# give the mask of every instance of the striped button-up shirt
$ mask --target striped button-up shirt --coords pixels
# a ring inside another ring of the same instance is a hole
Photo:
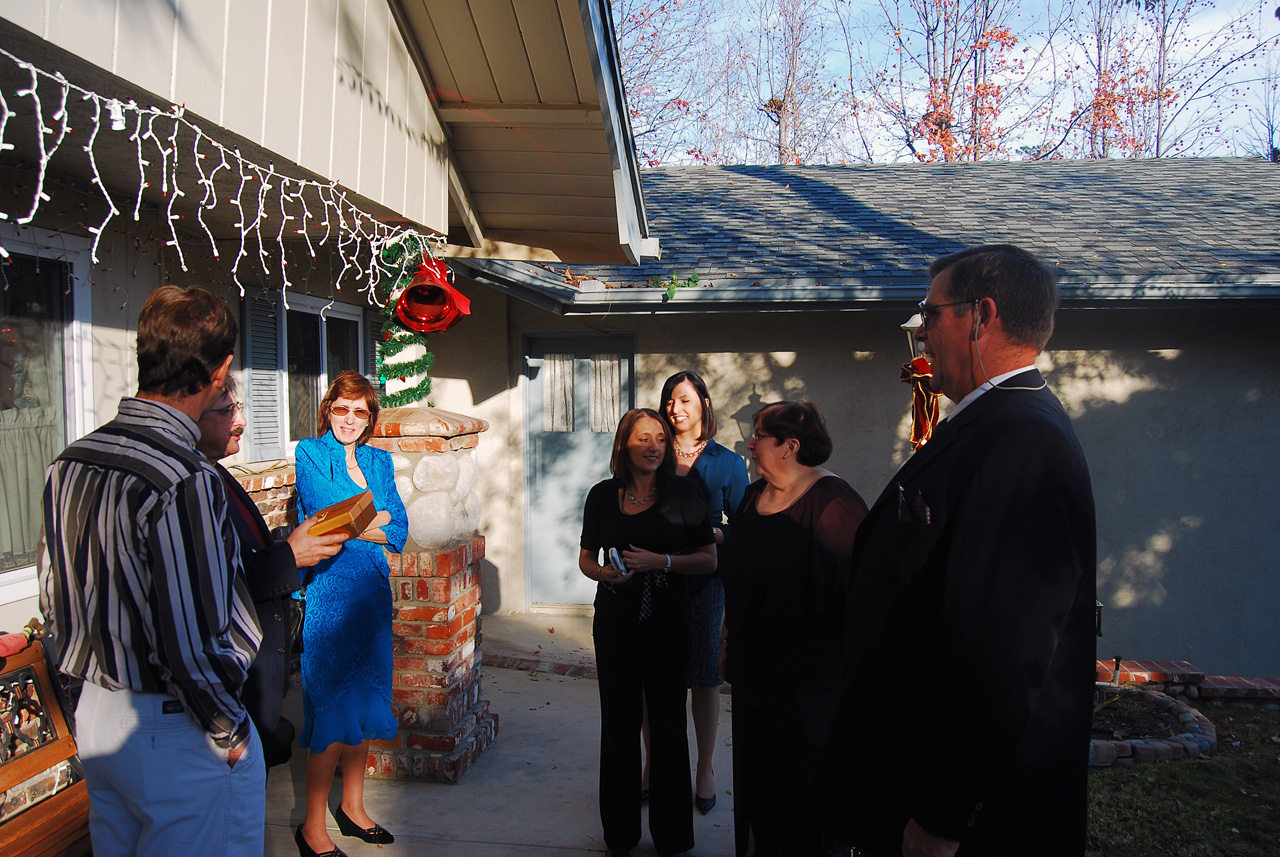
[[[39,566],[40,606],[59,654],[60,671],[107,689],[169,694],[222,746],[236,746],[248,735],[249,721],[240,699],[241,686],[262,637],[240,562],[236,535],[228,519],[224,486],[212,465],[194,448],[200,433],[197,424],[176,409],[152,400],[124,398],[116,419],[69,446],[46,470]]]

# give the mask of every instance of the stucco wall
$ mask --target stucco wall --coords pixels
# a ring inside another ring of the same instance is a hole
[[[1039,363],[1067,408],[1091,464],[1099,521],[1099,597],[1107,604],[1099,655],[1186,660],[1214,674],[1280,675],[1280,591],[1275,584],[1280,537],[1269,518],[1280,505],[1274,474],[1280,464],[1279,389],[1270,374],[1280,346],[1263,335],[1280,310],[1199,307],[1185,309],[1063,310],[1057,333]],[[898,380],[900,364],[908,358],[901,312],[738,314],[564,318],[497,296],[485,287],[463,287],[476,302],[474,315],[452,331],[435,337],[437,405],[488,419],[494,431],[482,461],[484,528],[490,544],[482,598],[488,613],[525,610],[523,408],[519,385],[522,332],[635,332],[638,350],[638,404],[654,406],[664,377],[680,368],[694,368],[706,377],[721,420],[720,442],[745,454],[739,423],[763,401],[807,397],[823,410],[837,445],[829,466],[872,502],[907,455],[908,388]],[[510,393],[498,385],[504,372],[511,385]]]

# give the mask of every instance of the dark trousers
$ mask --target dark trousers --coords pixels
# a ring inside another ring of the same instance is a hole
[[[605,842],[611,849],[631,849],[641,837],[641,759],[640,738],[642,705],[647,705],[651,743],[650,770],[649,829],[655,847],[662,856],[692,849],[694,843],[692,795],[687,734],[685,676],[689,654],[688,628],[683,611],[654,609],[653,615],[641,623],[602,595],[597,600],[593,626],[601,707],[601,738],[599,799]]]
[[[734,826],[737,857],[814,857],[822,853],[821,836],[814,817],[809,780],[817,761],[818,750],[798,738],[801,728],[780,715],[778,710],[784,707],[778,695],[755,704],[750,694],[735,686],[732,710]]]
[[[270,767],[288,762],[291,756],[291,744],[283,744],[277,726],[280,721],[284,698],[288,690],[288,675],[290,645],[287,603],[283,597],[254,602],[263,635],[259,651],[248,673],[242,692],[242,700],[260,736],[266,765]]]

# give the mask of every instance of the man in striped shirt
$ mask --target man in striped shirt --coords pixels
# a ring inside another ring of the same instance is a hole
[[[265,774],[261,746],[241,700],[241,689],[262,637],[240,563],[236,534],[228,519],[225,489],[216,471],[196,449],[199,421],[222,395],[239,329],[227,304],[203,289],[165,286],[152,293],[140,311],[137,334],[139,393],[121,401],[116,419],[69,446],[47,469],[39,566],[41,606],[64,674],[85,681],[76,714],[78,743],[90,796],[90,829],[95,857],[186,854],[257,855],[263,851]]]

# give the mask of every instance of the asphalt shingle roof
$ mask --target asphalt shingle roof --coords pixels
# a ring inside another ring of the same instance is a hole
[[[570,295],[587,312],[587,303],[655,301],[651,288],[633,296],[616,291],[646,286],[652,278],[699,276],[701,289],[680,290],[677,303],[696,297],[738,302],[870,302],[919,300],[931,259],[975,244],[1006,242],[1026,247],[1057,268],[1066,299],[1073,301],[1236,297],[1280,298],[1280,166],[1258,158],[1220,158],[845,166],[708,166],[653,169],[642,174],[650,232],[661,240],[662,260],[629,267],[569,266],[574,274],[604,281],[608,291]],[[564,266],[543,266],[543,273],[563,278]]]

